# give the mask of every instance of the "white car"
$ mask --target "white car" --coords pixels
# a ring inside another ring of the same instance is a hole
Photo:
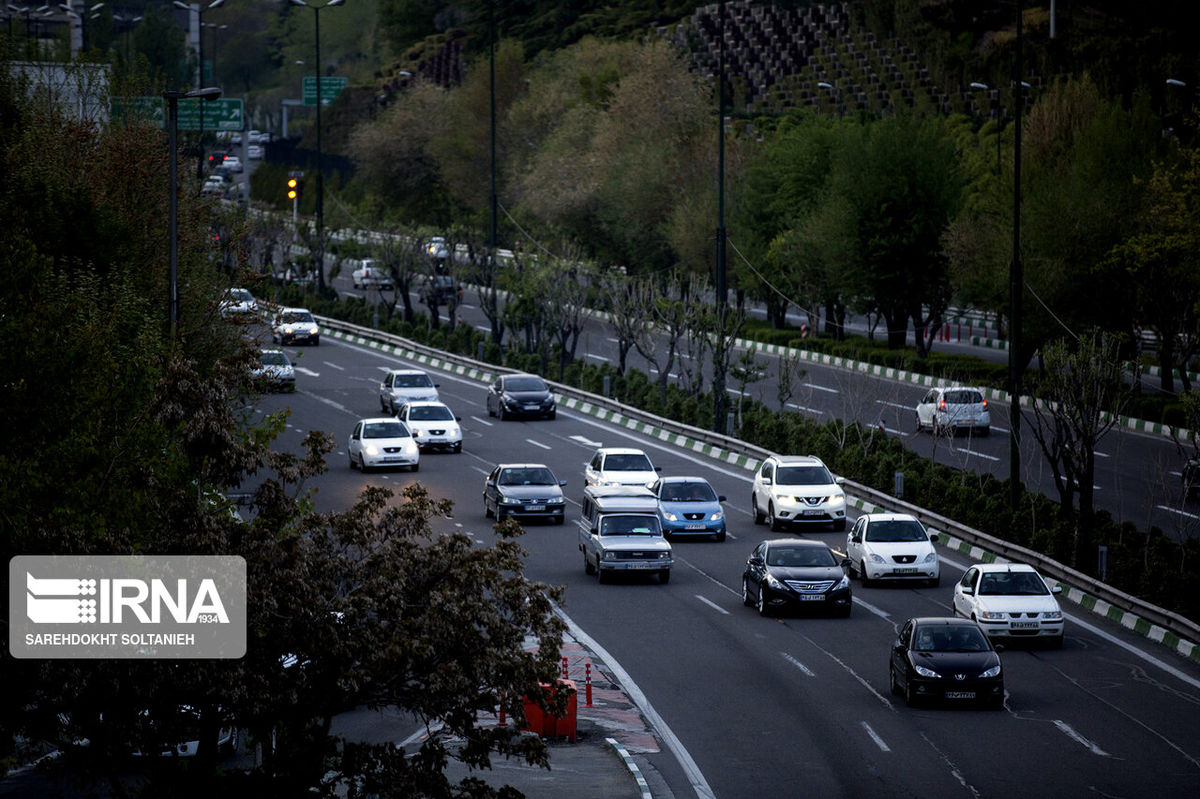
[[[655,467],[645,452],[639,449],[602,447],[596,450],[590,461],[585,466],[585,486],[613,486],[632,485],[650,487],[658,478],[661,467]]]
[[[836,531],[844,530],[846,525],[846,502],[843,488],[844,478],[834,476],[820,459],[814,456],[783,456],[773,455],[764,460],[756,471],[752,491],[751,509],[755,524],[767,523],[772,531],[777,531],[789,524],[828,524]]]
[[[955,386],[930,389],[916,407],[916,422],[918,431],[928,429],[935,434],[953,433],[959,430],[966,430],[980,436],[987,436],[990,431],[990,415],[987,402],[980,388]]]
[[[348,441],[347,450],[350,469],[359,468],[365,472],[373,468],[396,466],[407,466],[414,472],[419,470],[419,448],[405,423],[391,417],[361,419],[355,426]]]
[[[435,236],[430,238],[426,246],[427,254],[434,259],[444,259],[448,257],[449,251],[444,237],[439,236]]]
[[[861,580],[864,587],[875,581],[919,581],[936,587],[940,581],[940,561],[933,545],[938,539],[937,534],[930,534],[914,515],[896,513],[872,513],[859,517],[846,539],[846,555],[851,563],[850,568]]]
[[[250,291],[244,288],[230,288],[225,291],[218,306],[218,311],[222,317],[227,318],[231,317],[254,316],[258,314],[258,303]]]
[[[380,386],[380,404],[383,412],[395,414],[401,404],[413,401],[438,401],[439,397],[436,385],[426,372],[415,369],[393,369],[386,374]]]
[[[243,172],[243,164],[238,156],[227,155],[221,165],[232,172],[239,173]]]
[[[359,289],[375,288],[383,290],[389,290],[393,288],[393,283],[389,271],[382,266],[375,258],[361,259],[360,267],[352,272],[352,281],[354,288]]]
[[[284,351],[277,349],[262,349],[260,364],[252,370],[252,379],[257,383],[269,389],[278,389],[291,392],[295,387],[295,375],[294,368]]]
[[[261,160],[264,154],[263,147],[258,144],[252,144],[247,146],[247,160]]]
[[[408,426],[419,447],[423,449],[445,449],[455,452],[462,452],[462,431],[459,424],[461,420],[443,403],[436,401],[413,401],[404,404],[397,410],[396,417]]]
[[[320,328],[312,313],[303,308],[282,308],[277,315],[272,328],[272,339],[282,345],[293,343],[310,343],[314,346],[319,346]]]
[[[1055,595],[1061,593],[1061,586],[1049,587],[1037,570],[1030,565],[1014,563],[992,563],[972,565],[954,588],[953,605],[955,614],[975,620],[989,637],[1040,638],[1056,649],[1062,645],[1064,633],[1064,618]]]

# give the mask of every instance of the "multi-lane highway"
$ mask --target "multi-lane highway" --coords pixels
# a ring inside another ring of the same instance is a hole
[[[889,693],[886,659],[897,628],[909,616],[949,614],[952,584],[969,564],[958,554],[944,556],[941,588],[854,586],[855,604],[851,618],[761,618],[740,600],[740,579],[746,556],[758,540],[776,535],[752,523],[749,511],[750,474],[562,409],[554,422],[500,422],[486,415],[483,384],[450,375],[436,375],[442,398],[464,421],[463,453],[423,455],[420,473],[359,473],[346,467],[345,440],[357,418],[378,414],[378,385],[384,369],[410,365],[390,355],[323,337],[321,347],[289,349],[297,365],[297,393],[262,398],[262,411],[291,407],[288,427],[278,447],[296,449],[309,429],[328,430],[338,442],[329,473],[316,482],[318,510],[345,509],[366,484],[400,488],[415,479],[456,504],[453,518],[435,520],[439,529],[466,531],[483,545],[493,537],[480,500],[483,477],[498,461],[543,461],[568,483],[568,524],[529,526],[525,539],[529,578],[567,586],[564,612],[615,659],[662,719],[660,751],[642,755],[656,785],[678,796],[1008,796],[1113,796],[1182,795],[1200,782],[1200,666],[1069,604],[1066,643],[1059,651],[1011,647],[1002,655],[1009,697],[1002,712],[970,708],[909,708]],[[642,447],[667,474],[701,474],[728,498],[729,536],[725,543],[676,542],[672,581],[624,580],[604,585],[585,575],[571,516],[578,511],[584,461],[598,444]],[[845,389],[844,377],[810,369],[813,396]],[[840,548],[845,534],[803,532]]]

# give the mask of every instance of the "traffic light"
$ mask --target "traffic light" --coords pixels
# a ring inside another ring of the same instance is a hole
[[[287,192],[286,192],[288,199],[295,200],[299,199],[302,193],[302,183],[300,179],[296,177],[289,177],[287,181]]]

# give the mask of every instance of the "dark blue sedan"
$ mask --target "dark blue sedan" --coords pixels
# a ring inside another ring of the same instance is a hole
[[[678,536],[711,536],[717,541],[724,541],[726,537],[726,523],[725,514],[721,504],[727,498],[718,495],[707,481],[700,477],[663,477],[652,484],[651,489],[659,500],[659,510],[664,535],[669,539]]]

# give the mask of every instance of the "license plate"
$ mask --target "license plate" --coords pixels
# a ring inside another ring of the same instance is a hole
[[[1034,629],[1039,626],[1037,622],[1012,622],[1010,626],[1014,629]]]
[[[821,516],[825,515],[824,511],[820,510],[803,510],[802,513],[803,516]]]
[[[800,597],[801,601],[824,601],[825,597],[824,595],[813,595],[801,595]]]
[[[896,568],[892,570],[894,574],[914,574],[918,573],[918,568]]]
[[[528,410],[536,410],[539,406],[535,404],[528,404],[523,407]]]
[[[945,695],[946,699],[963,699],[965,700],[974,699],[976,695],[974,691],[947,691]]]
[[[628,570],[645,570],[654,568],[658,568],[657,564],[650,562],[630,562],[617,564],[617,568]]]
[[[444,443],[448,440],[444,437],[436,436],[432,436],[427,440],[431,443]]]
[[[537,511],[541,511],[545,510],[546,505],[527,505],[525,508],[526,511],[532,512]]]
[[[705,524],[687,524],[685,529],[690,530],[701,530],[705,529]]]

